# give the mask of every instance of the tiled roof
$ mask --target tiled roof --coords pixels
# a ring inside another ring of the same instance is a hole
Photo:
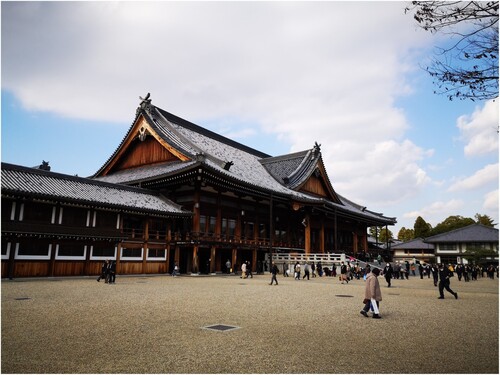
[[[499,242],[499,230],[495,228],[485,226],[481,224],[471,224],[471,225],[444,233],[429,237],[425,239],[425,242],[433,243],[456,242],[454,243],[475,242]]]
[[[414,249],[417,250],[431,250],[435,249],[433,244],[425,243],[423,239],[422,238],[418,238],[400,244],[394,245],[391,248],[394,250]]]
[[[190,215],[190,212],[182,210],[180,206],[162,196],[148,190],[111,184],[84,178],[3,163],[1,163],[1,184],[2,194],[23,195],[37,196],[52,200],[56,199],[69,202],[76,202],[93,206],[100,206],[144,212],[150,212],[163,215],[168,214],[179,216]]]
[[[94,176],[97,180],[115,183],[131,184],[140,181],[151,180],[170,175],[192,168],[198,163],[203,164],[221,175],[244,185],[267,192],[288,197],[295,200],[320,205],[324,205],[337,208],[340,212],[344,212],[389,224],[395,223],[395,218],[388,218],[380,214],[370,211],[339,196],[342,205],[310,194],[296,191],[284,185],[283,177],[292,177],[293,183],[301,183],[308,175],[321,157],[321,152],[314,153],[314,159],[305,157],[313,152],[309,150],[276,158],[224,137],[192,123],[150,104],[138,109],[138,117],[141,113],[151,126],[164,141],[187,156],[191,157],[191,161],[165,163],[128,169],[101,177],[97,177],[111,160],[113,155]],[[229,170],[224,169],[224,164],[232,162]],[[114,153],[116,155],[124,141]],[[278,171],[279,167],[283,167],[283,171]]]
[[[261,159],[261,163],[274,178],[279,182],[293,189],[296,186],[302,182],[301,178],[304,174],[297,176],[296,172],[299,170],[308,170],[308,168],[302,168],[307,160],[312,165],[310,156],[311,151],[309,150],[280,156]],[[314,167],[317,160],[315,158],[312,160],[314,163]]]
[[[170,175],[190,168],[198,162],[193,161],[183,162],[179,161],[177,162],[168,162],[155,164],[139,167],[126,169],[104,176],[94,178],[94,180],[118,184],[132,184],[153,178],[155,179]]]

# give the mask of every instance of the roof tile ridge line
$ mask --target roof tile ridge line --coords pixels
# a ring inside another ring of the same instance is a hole
[[[262,164],[266,164],[279,161],[286,160],[290,160],[288,159],[299,157],[300,155],[311,151],[312,150],[302,150],[304,151],[300,151],[292,153],[275,156],[272,156],[265,158],[258,159],[261,163]]]
[[[243,185],[260,192],[265,192],[270,194],[276,196],[291,198],[296,199],[302,202],[311,202],[315,203],[320,199],[305,193],[301,192],[297,192],[285,186],[281,185],[281,187],[286,191],[279,191],[272,188],[264,187],[255,184],[242,179],[236,176],[232,175],[227,171],[223,171],[227,173],[227,177],[232,179],[239,183],[243,183]],[[207,169],[213,172],[220,172],[212,166],[208,164],[205,164]]]
[[[297,168],[288,176],[289,180],[291,180],[295,177],[301,177],[305,175],[310,175],[311,171],[314,169],[310,166],[312,165],[316,166],[317,164],[318,157],[313,155],[314,157],[313,156],[312,160],[310,156],[313,152],[311,148],[306,154],[301,162]],[[306,164],[308,164],[308,167],[306,168]],[[318,155],[320,154],[319,152]]]
[[[182,118],[167,111],[155,106],[156,109],[169,115],[180,121],[178,125],[193,131],[217,141],[251,154],[258,157],[262,158],[266,158],[272,156],[263,152],[241,143],[233,140],[215,132],[189,121]]]
[[[119,144],[115,149],[115,150],[105,162],[93,175],[87,177],[90,178],[95,178],[109,163],[116,155],[132,130],[143,110],[142,108],[138,107],[136,111],[136,115],[133,120],[132,123]]]
[[[184,162],[179,160],[178,164],[182,166],[182,167],[174,171],[169,171],[169,172],[151,176],[147,177],[142,177],[130,180],[126,180],[125,182],[116,183],[110,182],[112,184],[123,184],[127,186],[135,186],[132,184],[141,184],[145,182],[149,182],[153,180],[169,177],[173,174],[176,174],[180,172],[184,172],[187,170],[192,169],[198,167],[201,163],[195,160]],[[139,169],[143,166],[140,166],[135,169]],[[145,189],[148,190],[150,189]]]
[[[211,154],[206,153],[200,148],[175,129],[171,121],[170,121],[160,112],[166,112],[155,106],[152,106],[155,110],[168,125],[170,125],[171,130],[178,136],[180,140],[188,144],[196,150],[205,158],[208,159],[221,166],[221,169],[225,163],[230,160],[223,160],[218,158]],[[204,128],[199,127],[202,129]],[[193,156],[196,157],[196,155]],[[203,165],[204,164],[202,160]]]
[[[202,150],[178,131],[176,130],[171,121],[168,120],[161,112],[157,106],[151,105],[157,115],[169,125],[169,129],[184,143],[191,147],[199,153],[203,153],[203,150]],[[151,120],[152,125],[159,130],[156,120],[152,114],[145,112],[150,116],[148,116]],[[197,155],[193,155],[187,150],[182,150],[188,153],[190,157],[194,157]]]
[[[186,210],[181,207],[183,206],[179,204],[170,199],[163,194],[161,193],[160,192],[157,196],[158,198],[162,200],[166,203],[173,206],[183,213],[188,213],[192,214],[191,212]]]
[[[119,190],[123,190],[140,193],[153,196],[159,196],[158,192],[142,188],[129,185],[119,184],[108,182],[86,177],[75,176],[59,172],[47,171],[39,169],[7,163],[1,162],[2,170],[9,170],[31,174],[34,174],[50,178],[76,182],[84,184],[107,187]],[[12,167],[4,168],[5,164]]]

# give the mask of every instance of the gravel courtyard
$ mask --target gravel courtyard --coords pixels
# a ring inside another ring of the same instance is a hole
[[[499,373],[499,317],[498,280],[482,279],[467,283],[452,279],[451,288],[459,294],[458,301],[445,291],[445,300],[437,300],[438,292],[431,279],[412,277],[408,280],[393,280],[393,287],[387,288],[384,278],[379,278],[382,287],[381,320],[366,318],[359,314],[364,292],[364,280],[355,280],[343,285],[337,279],[324,277],[298,281],[278,275],[279,286],[269,286],[270,274],[244,279],[234,276],[117,276],[116,284],[97,283],[94,278],[70,278],[2,280],[1,325],[1,373]],[[216,324],[238,327],[223,331],[216,331],[204,328]]]

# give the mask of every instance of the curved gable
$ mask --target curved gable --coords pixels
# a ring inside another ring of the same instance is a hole
[[[134,124],[114,154],[107,163],[94,177],[101,177],[125,169],[164,162],[181,161],[186,161],[191,159],[182,153],[165,141],[149,123],[142,113],[137,118]]]

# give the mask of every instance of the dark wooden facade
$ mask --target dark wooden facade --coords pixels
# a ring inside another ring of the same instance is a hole
[[[127,274],[167,273],[172,260],[169,256],[171,244],[175,239],[175,235],[192,214],[177,209],[169,210],[170,205],[167,200],[156,195],[145,194],[143,189],[116,187],[86,179],[79,178],[2,163],[2,269],[2,277],[14,278],[21,277],[94,276],[100,274],[102,263],[107,259],[116,260],[118,273]],[[131,200],[150,202],[150,207],[134,207],[122,198],[127,193]],[[109,196],[114,194],[117,198],[103,200],[98,197],[97,190],[104,188]],[[70,185],[71,193],[58,194]],[[157,204],[167,212],[158,212],[155,208]],[[24,185],[20,188],[15,187],[13,180]],[[46,191],[41,193],[34,188],[40,186]]]

